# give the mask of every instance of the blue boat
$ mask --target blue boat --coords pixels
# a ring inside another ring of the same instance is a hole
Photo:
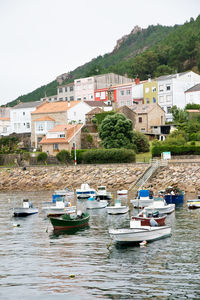
[[[171,187],[169,187],[165,190],[164,194],[164,198],[167,204],[172,204],[179,205],[184,203],[184,192],[179,189],[180,188],[174,187],[175,188]]]

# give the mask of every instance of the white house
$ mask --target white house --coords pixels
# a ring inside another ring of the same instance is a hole
[[[194,103],[195,104],[199,104],[200,106],[200,84],[196,84],[196,85],[185,91],[185,97],[186,105],[190,103],[190,104]]]
[[[158,78],[157,77],[158,87],[158,104],[165,110],[166,116],[166,121],[172,121],[172,115],[170,112],[171,107],[175,105],[179,108],[184,108],[186,104],[185,96],[184,92],[193,86],[198,83],[200,83],[200,75],[197,74],[192,71],[186,71],[188,72],[179,73],[171,75],[162,76]]]
[[[11,133],[10,124],[10,107],[0,107],[0,135],[5,136],[9,135]]]
[[[38,106],[42,104],[42,102],[40,101],[37,101],[33,102],[27,102],[21,103],[15,106],[10,109],[10,122],[11,132],[20,133],[31,133],[31,114]]]

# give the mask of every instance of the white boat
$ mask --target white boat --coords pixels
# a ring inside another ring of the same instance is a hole
[[[167,226],[154,226],[156,227],[150,226],[141,226],[141,225],[140,221],[135,221],[131,228],[113,229],[109,229],[109,233],[114,242],[122,244],[135,243],[140,243],[144,241],[152,241],[167,237],[171,235],[171,227]]]
[[[66,188],[62,190],[55,190],[52,196],[52,202],[55,203],[57,199],[61,198],[65,198],[66,200],[66,198],[74,196],[74,191],[69,190],[69,188]]]
[[[200,196],[199,194],[197,199],[189,200],[187,201],[187,205],[189,209],[195,209],[200,208]]]
[[[128,190],[118,190],[117,193],[119,195],[127,195],[128,194]]]
[[[141,208],[143,208],[147,206],[152,205],[154,201],[153,196],[154,195],[151,195],[149,190],[140,190],[138,194],[138,197],[136,199],[130,200],[130,201],[134,207]]]
[[[166,204],[165,200],[164,199],[162,200],[154,200],[153,204],[148,206],[144,208],[144,212],[148,214],[150,213],[154,213],[152,212],[157,211],[161,214],[169,214],[175,211],[175,204]]]
[[[129,207],[127,206],[125,206],[121,205],[121,202],[118,198],[115,202],[115,205],[113,206],[107,206],[106,209],[108,214],[116,215],[117,214],[124,214],[128,212],[129,211]]]
[[[108,201],[106,200],[96,200],[96,198],[94,197],[89,197],[87,201],[87,208],[90,209],[95,209],[104,208],[108,205]]]
[[[87,198],[96,196],[97,194],[96,190],[92,188],[90,188],[90,187],[87,183],[85,184],[81,184],[81,188],[80,189],[76,189],[76,194],[78,199],[87,199]]]
[[[76,211],[76,206],[71,206],[69,202],[65,202],[64,199],[60,198],[56,200],[55,205],[53,202],[52,204],[45,207],[42,207],[42,211],[49,217],[50,216],[59,216],[63,215],[67,213],[75,213]]]
[[[31,203],[28,199],[24,199],[23,202],[23,203],[22,207],[18,207],[14,208],[13,213],[14,216],[17,217],[23,217],[38,213],[38,209],[33,207],[32,202]]]
[[[107,192],[106,187],[107,186],[98,186],[97,189],[97,193],[96,198],[100,200],[110,200],[112,198],[112,194],[109,192]]]

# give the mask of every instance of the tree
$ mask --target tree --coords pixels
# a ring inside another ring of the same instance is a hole
[[[48,156],[46,152],[40,152],[37,156],[37,161],[39,162],[43,162],[45,165],[46,163]]]
[[[137,148],[138,152],[149,152],[150,148],[149,140],[148,139],[142,132],[137,131],[133,131],[133,141]]]
[[[116,114],[109,116],[106,117],[102,122],[99,129],[99,136],[102,140],[102,144],[104,148],[108,149],[115,148],[119,148],[136,149],[136,148],[133,142],[133,138],[132,121],[126,118],[123,114],[117,113]]]
[[[56,157],[58,160],[59,161],[63,163],[67,163],[66,164],[70,162],[71,158],[71,157],[70,153],[66,150],[62,149],[64,150],[61,150],[58,154],[57,152]]]
[[[176,124],[180,123],[184,123],[188,121],[189,116],[188,112],[183,109],[177,108],[177,106],[173,106],[171,109],[172,117],[173,115],[173,120]]]

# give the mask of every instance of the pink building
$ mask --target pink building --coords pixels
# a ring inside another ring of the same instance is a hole
[[[132,106],[133,102],[132,97],[132,87],[133,83],[130,83],[126,84],[118,85],[114,88],[116,88],[116,98],[118,107],[124,106],[124,105],[128,106]]]

